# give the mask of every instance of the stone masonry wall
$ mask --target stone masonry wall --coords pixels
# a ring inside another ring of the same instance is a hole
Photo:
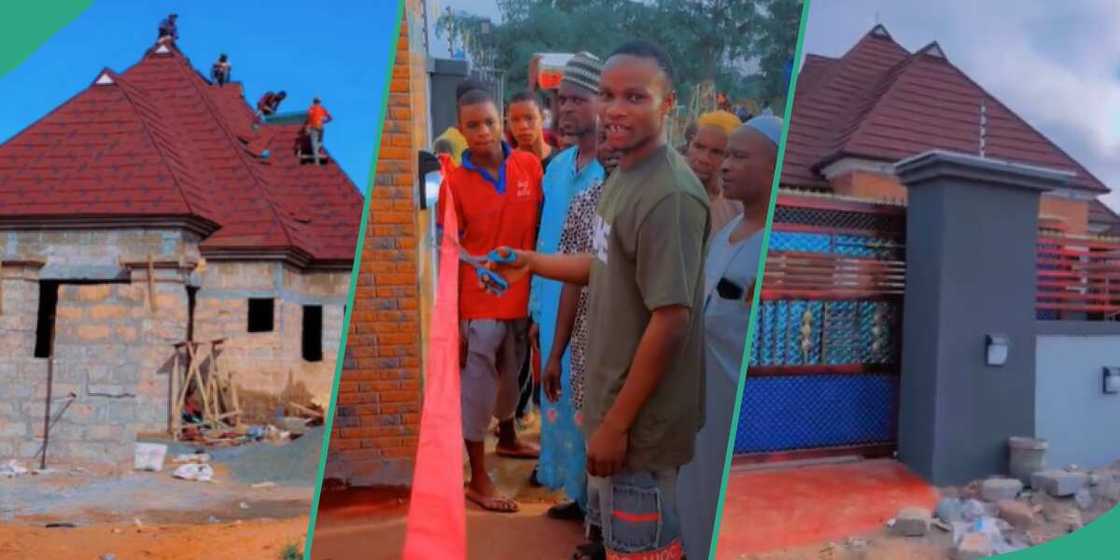
[[[184,280],[186,273],[176,262],[198,257],[195,236],[175,230],[89,230],[85,231],[9,232],[0,235],[0,258],[6,264],[0,272],[0,386],[6,388],[0,392],[0,458],[11,457],[29,462],[42,445],[48,359],[34,357],[40,279],[60,280],[53,355],[52,416],[59,418],[50,431],[49,461],[125,462],[131,458],[136,433],[165,431],[168,419],[169,365],[173,343],[185,337],[187,302]],[[154,273],[155,309],[150,308],[147,267],[134,264],[150,257],[159,264]],[[38,260],[44,264],[26,264]]]
[[[225,371],[232,372],[240,393],[243,410],[251,421],[266,421],[272,417],[276,407],[289,400],[302,404],[316,403],[325,407],[329,401],[340,342],[346,294],[349,287],[349,271],[299,271],[278,262],[245,262],[211,261],[200,275],[201,288],[197,294],[194,341],[207,341],[219,338],[227,339],[219,361]],[[303,305],[319,305],[323,306],[322,361],[304,361],[302,354]],[[274,298],[274,328],[272,332],[248,332],[248,302],[250,298]]]
[[[426,140],[426,74],[419,36],[412,37],[409,30],[417,28],[418,3],[410,0],[401,26],[377,165],[375,184],[370,193],[370,215],[365,238],[330,446],[326,477],[341,480],[353,485],[402,485],[410,483],[417,441],[421,395],[420,319],[418,290],[416,196],[417,150]]]

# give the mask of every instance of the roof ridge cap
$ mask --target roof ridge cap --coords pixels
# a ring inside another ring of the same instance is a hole
[[[205,216],[195,208],[184,191],[183,181],[178,170],[169,162],[165,149],[155,138],[152,124],[139,108],[132,96],[146,97],[146,93],[138,86],[132,84],[130,79],[117,75],[114,82],[121,90],[122,94],[140,121],[144,131],[159,155],[161,163],[169,172],[176,187],[175,189],[181,198],[189,213],[213,220],[211,216]],[[155,110],[159,110],[158,104],[145,99]],[[172,149],[169,145],[166,149]]]
[[[250,165],[250,161],[241,147],[238,139],[215,106],[206,88],[209,84],[199,84],[205,82],[199,73],[182,57],[180,65],[180,71],[186,70],[186,76],[193,89],[198,93],[205,107],[234,149],[236,156],[253,179],[254,185],[268,204],[270,210],[291,248],[306,251],[306,249],[297,245],[292,232],[278,210],[278,206],[254,165]]]

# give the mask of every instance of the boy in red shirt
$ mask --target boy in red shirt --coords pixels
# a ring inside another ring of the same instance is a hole
[[[471,478],[466,491],[466,497],[488,511],[517,512],[518,502],[499,494],[485,467],[484,439],[491,417],[500,420],[497,454],[508,457],[535,459],[540,453],[536,447],[518,440],[514,420],[520,394],[518,375],[527,350],[529,278],[513,282],[503,294],[495,295],[482,288],[470,264],[461,263],[459,271],[459,305],[461,341],[465,348],[461,355],[462,376],[461,387],[463,433],[471,468]],[[541,181],[543,173],[539,159],[533,153],[514,151],[502,139],[501,122],[494,99],[483,87],[467,81],[457,91],[459,128],[467,140],[468,150],[463,153],[461,165],[447,173],[444,188],[451,193],[458,219],[460,245],[468,253],[481,257],[497,247],[506,246],[527,250],[534,248],[542,198]],[[437,221],[442,220],[445,197],[441,197]]]

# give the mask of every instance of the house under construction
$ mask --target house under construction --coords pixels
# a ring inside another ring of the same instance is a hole
[[[183,341],[219,342],[219,364],[239,393],[241,420],[270,419],[279,405],[328,403],[362,205],[361,193],[327,153],[326,165],[308,164],[299,117],[258,124],[239,82],[220,87],[206,79],[174,44],[157,44],[125,72],[92,69],[90,85],[0,146],[0,387],[0,458],[31,459],[43,446],[45,418],[50,413],[49,447],[51,459],[116,461],[131,457],[136,434],[168,430],[182,381],[172,373],[183,368]]]

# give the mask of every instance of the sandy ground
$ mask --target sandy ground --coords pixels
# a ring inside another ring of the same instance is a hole
[[[467,518],[468,558],[472,560],[539,560],[568,559],[577,545],[583,542],[583,524],[548,519],[544,514],[551,505],[563,500],[562,496],[546,489],[533,488],[527,483],[535,462],[500,458],[493,454],[493,441],[489,441],[488,459],[492,476],[503,492],[516,497],[521,505],[521,510],[513,515],[487,512],[468,502]],[[407,492],[382,489],[344,489],[324,493],[312,549],[312,560],[396,560],[400,557],[405,535],[405,519],[408,509]],[[531,426],[524,433],[527,439],[538,441],[536,426]]]
[[[211,483],[178,480],[171,476],[173,454],[195,451],[186,445],[171,448],[163,472],[137,472],[124,467],[57,464],[44,474],[0,480],[0,559],[16,558],[57,559],[98,559],[109,553],[119,560],[135,558],[217,558],[278,559],[289,545],[302,552],[323,430],[317,429],[283,446],[260,443],[231,448],[209,450],[216,475]],[[48,523],[65,526],[47,528]],[[272,484],[253,487],[265,481]]]
[[[280,520],[259,520],[208,525],[167,525],[145,526],[142,530],[131,524],[95,524],[68,529],[12,524],[0,525],[0,560],[50,559],[97,560],[110,553],[120,560],[147,559],[176,560],[196,560],[203,557],[209,560],[282,560],[284,548],[291,545],[301,552],[307,525],[307,516]]]

